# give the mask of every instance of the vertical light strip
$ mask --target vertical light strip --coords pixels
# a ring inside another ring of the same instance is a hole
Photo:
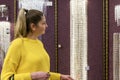
[[[86,67],[88,66],[87,63],[87,1],[85,0],[71,0],[70,5],[70,12],[71,18],[70,16],[71,21],[70,32],[70,49],[71,47],[70,56],[71,56],[70,58],[71,68],[70,66],[71,76],[76,80],[87,80],[87,72]]]
[[[113,36],[113,80],[119,80],[119,33],[114,33]]]
[[[119,36],[118,43],[119,41],[118,49],[119,53],[118,51],[118,57],[117,55],[118,61],[117,60],[118,69],[117,67],[118,75],[118,79],[120,80],[120,34],[119,32]]]

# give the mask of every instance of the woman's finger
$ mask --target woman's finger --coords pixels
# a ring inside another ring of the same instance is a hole
[[[69,76],[70,80],[75,80],[70,76]]]
[[[50,77],[50,73],[48,71],[47,76]]]

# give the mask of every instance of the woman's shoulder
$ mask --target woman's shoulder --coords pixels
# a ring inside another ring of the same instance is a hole
[[[21,43],[22,42],[22,38],[17,38],[13,40],[12,43]]]
[[[42,41],[38,39],[39,45],[40,43],[43,47],[43,42]]]
[[[18,38],[14,39],[11,43],[11,45],[15,45],[18,46],[22,45],[22,38]]]

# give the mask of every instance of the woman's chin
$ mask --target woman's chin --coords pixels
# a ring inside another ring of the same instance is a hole
[[[45,31],[44,31],[40,33],[38,34],[40,35],[44,35],[45,33]]]
[[[45,34],[45,30],[42,34],[42,35]]]

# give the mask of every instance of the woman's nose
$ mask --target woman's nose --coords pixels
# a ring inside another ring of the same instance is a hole
[[[47,27],[48,27],[47,23],[46,26]]]

